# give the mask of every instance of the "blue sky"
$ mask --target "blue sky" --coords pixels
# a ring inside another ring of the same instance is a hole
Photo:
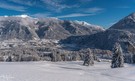
[[[0,15],[2,16],[7,15],[11,16],[12,15],[18,15],[25,14],[34,17],[56,17],[63,20],[76,20],[85,21],[92,24],[96,24],[105,27],[103,28],[107,28],[111,26],[111,25],[115,23],[122,18],[130,14],[131,13],[135,12],[135,0],[0,0]]]

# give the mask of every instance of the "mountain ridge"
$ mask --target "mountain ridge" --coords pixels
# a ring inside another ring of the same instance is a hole
[[[82,48],[96,48],[106,50],[112,50],[113,46],[115,42],[120,42],[118,43],[125,44],[127,42],[129,42],[134,43],[135,41],[135,31],[134,33],[135,27],[135,22],[131,22],[134,21],[135,15],[135,13],[133,13],[125,17],[115,24],[109,28],[104,31],[100,32],[90,35],[79,36],[75,37],[70,37],[66,39],[68,40],[63,40],[60,42],[75,44],[79,45],[81,47],[82,45]],[[127,45],[122,45],[123,46],[123,50]],[[131,21],[130,19],[132,18],[133,20]],[[127,50],[126,52],[128,52]]]
[[[96,25],[92,25],[90,24],[84,25],[84,22],[81,24],[75,21],[62,20],[54,18],[41,18],[43,19],[37,18],[33,18],[29,16],[25,15],[22,15],[18,16],[1,16],[0,19],[0,32],[1,32],[0,36],[1,40],[6,39],[11,39],[16,38],[21,39],[28,40],[36,38],[37,39],[56,39],[61,40],[59,39],[64,39],[70,36],[77,35],[75,36],[80,35],[92,34],[105,30],[101,27]]]

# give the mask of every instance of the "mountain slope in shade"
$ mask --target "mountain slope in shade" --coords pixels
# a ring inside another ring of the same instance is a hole
[[[71,44],[75,44],[82,48],[96,48],[106,50],[112,50],[112,48],[115,42],[121,41],[125,41],[126,39],[126,42],[128,38],[129,40],[129,38],[134,36],[133,34],[128,31],[116,30],[109,30],[111,29],[104,31],[106,32],[101,32],[94,34],[90,35],[78,36],[72,36],[64,40],[61,40],[62,43]]]
[[[129,44],[130,44],[134,45],[135,39],[135,31],[134,33],[135,27],[135,13],[133,13],[128,16],[124,18],[114,25],[105,31],[90,35],[78,36],[74,36],[70,37],[65,40],[62,40],[61,42],[70,44],[74,44],[78,45],[83,48],[85,47],[86,48],[95,48],[107,50],[112,50],[113,46],[115,42],[120,42],[124,50],[124,51],[128,52],[128,49],[127,51]]]
[[[70,36],[87,35],[93,34],[102,31],[104,31],[104,29],[98,26],[93,25],[89,24],[74,22],[76,21],[71,21],[61,20],[53,18],[46,18],[42,19],[32,18],[26,15],[23,15],[19,16],[10,16],[0,17],[0,39],[2,40],[9,39],[13,39],[15,38],[24,40],[37,39],[56,39],[61,40],[59,39],[64,39]]]

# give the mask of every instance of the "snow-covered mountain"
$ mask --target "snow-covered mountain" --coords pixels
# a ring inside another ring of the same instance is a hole
[[[120,40],[122,41],[123,40],[131,41],[131,40],[135,42],[135,40],[132,39],[134,39],[135,31],[134,32],[135,28],[135,13],[133,13],[129,15],[122,19],[118,22],[112,26],[108,29],[102,32],[101,32],[91,35],[84,36],[84,39],[89,39],[89,41],[86,40],[78,42],[80,43],[80,42],[84,44],[84,43],[88,44],[88,43],[92,44],[90,46],[94,45],[96,47],[105,49],[109,49],[111,50],[113,43]],[[108,45],[107,45],[108,43],[112,43],[111,47],[110,48],[110,44]],[[94,41],[95,41],[95,43],[91,42]],[[72,38],[71,36],[70,38]],[[81,38],[83,38],[82,36]],[[79,41],[78,39],[77,41]]]
[[[128,54],[130,53],[134,54],[135,46],[134,48],[135,44],[135,13],[133,13],[129,15],[124,18],[117,23],[113,25],[113,26],[106,30],[105,31],[90,35],[80,36],[76,36],[75,38],[75,36],[67,38],[66,40],[62,40],[63,43],[74,44],[78,45],[78,47],[87,48],[92,48],[96,49],[94,48],[105,50],[112,50],[113,46],[116,42],[119,42],[121,45],[123,49],[123,52]],[[132,58],[130,56],[130,54],[128,58]]]
[[[37,18],[33,18],[29,16],[25,15],[19,15],[15,16],[1,16],[0,19],[0,39],[2,40],[9,39],[13,39],[15,38],[24,40],[35,39],[45,39],[43,38],[50,39],[63,39],[68,37],[71,36],[88,35],[96,33],[104,30],[103,28],[99,26],[93,25],[83,22],[82,21],[81,25],[79,21],[75,22],[77,21],[60,20],[55,18],[43,18],[41,19]]]
[[[111,27],[109,28],[111,29],[115,29],[128,30],[132,30],[130,29],[134,30],[133,29],[135,30],[135,13],[133,13],[129,15],[119,21],[119,22],[115,24]]]

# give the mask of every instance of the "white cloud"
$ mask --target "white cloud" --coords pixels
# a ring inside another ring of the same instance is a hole
[[[96,13],[100,12],[104,10],[104,8],[95,7],[91,8],[85,9],[85,12],[88,13]]]
[[[80,2],[90,2],[94,0],[92,0],[80,0]]]
[[[9,1],[19,4],[23,5],[32,6],[36,4],[36,1],[32,0],[9,0]]]
[[[131,7],[127,6],[119,6],[116,8],[120,8],[127,9]]]
[[[45,8],[45,9],[57,12],[60,12],[64,9],[68,8],[77,7],[77,5],[66,5],[65,1],[63,0],[7,0],[14,3],[24,5],[30,6],[34,7],[32,6],[37,6],[41,8]]]
[[[77,7],[77,5],[71,5],[73,6],[64,4],[63,0],[41,0],[45,5],[48,10],[53,10],[51,11],[59,12],[64,9],[69,8]]]
[[[109,24],[111,26],[117,23],[118,22],[113,22]]]
[[[56,17],[59,18],[65,18],[74,17],[78,17],[89,16],[96,15],[94,14],[86,14],[78,13],[74,13],[72,14],[65,15],[59,16]]]
[[[51,13],[38,13],[30,15],[33,17],[40,18],[50,17],[51,15]]]
[[[0,8],[2,8],[10,10],[19,11],[23,12],[27,9],[25,7],[21,6],[17,6],[5,3],[0,3]]]
[[[58,16],[53,16],[53,14],[48,12],[49,13],[41,13],[31,14],[30,16],[38,18],[46,18],[44,17],[48,18],[46,17],[53,18],[65,18],[78,17],[91,16],[96,14],[90,14],[76,13],[70,14]]]

